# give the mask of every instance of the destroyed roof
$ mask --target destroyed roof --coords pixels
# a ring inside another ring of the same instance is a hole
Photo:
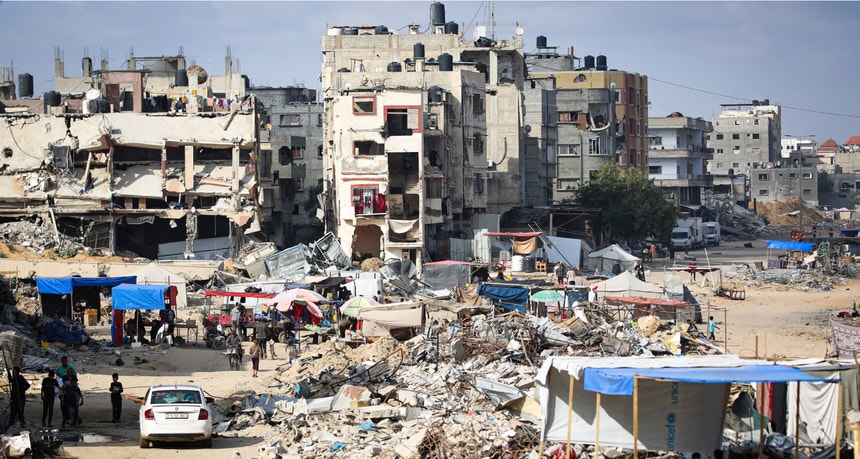
[[[548,219],[552,209],[547,207],[533,208],[518,207],[505,212],[500,219],[500,227],[506,228],[522,227],[534,222],[541,224]]]

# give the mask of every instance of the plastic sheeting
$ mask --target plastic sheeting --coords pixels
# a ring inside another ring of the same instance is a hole
[[[112,305],[115,310],[161,310],[165,308],[165,293],[169,287],[168,285],[149,285],[127,284],[122,284],[112,288]]]
[[[54,278],[46,277],[40,277],[36,278],[37,287],[39,294],[56,294],[60,295],[73,293],[73,287],[113,287],[122,284],[136,284],[137,276],[110,277],[98,277],[94,278],[84,277],[73,277],[58,277]]]
[[[628,253],[615,243],[605,248],[591,253],[586,258],[586,265],[587,269],[592,270],[598,269],[602,272],[611,272],[613,264],[616,260],[620,261],[621,266],[623,271],[631,271],[640,259]]]
[[[477,290],[478,295],[488,298],[494,301],[509,304],[525,305],[528,301],[530,290],[526,288],[518,287],[505,287],[483,284]]]

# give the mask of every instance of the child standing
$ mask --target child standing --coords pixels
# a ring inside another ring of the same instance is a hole
[[[53,427],[52,422],[53,413],[55,400],[59,389],[54,370],[50,369],[49,368],[47,376],[41,381],[41,398],[43,406],[42,415],[42,427]]]
[[[112,374],[113,381],[110,385],[109,390],[111,395],[112,415],[112,423],[120,423],[122,405],[122,396],[123,388],[122,383],[119,382],[118,378],[119,376],[117,372]]]
[[[78,380],[76,376],[71,376],[66,384],[63,388],[63,403],[65,410],[64,420],[62,424],[64,427],[68,421],[72,426],[76,425],[80,425],[82,421],[79,415],[79,406],[83,404],[83,396],[78,384]]]

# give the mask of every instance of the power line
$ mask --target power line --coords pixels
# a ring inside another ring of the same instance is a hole
[[[649,75],[648,79],[666,84],[694,91],[726,98],[743,101],[751,101],[751,99],[733,96],[684,85],[659,79]],[[860,119],[860,115],[831,112],[819,110],[796,107],[784,105],[780,105],[781,108],[786,109],[833,116]]]

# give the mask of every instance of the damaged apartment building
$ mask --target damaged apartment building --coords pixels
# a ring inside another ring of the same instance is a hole
[[[344,249],[355,258],[409,259],[416,262],[449,257],[451,234],[471,235],[482,227],[478,222],[482,213],[499,214],[520,204],[520,152],[522,141],[522,88],[524,72],[521,33],[509,40],[495,41],[485,36],[486,28],[476,27],[475,40],[462,37],[456,22],[445,22],[443,4],[431,4],[431,25],[429,31],[413,24],[405,34],[391,34],[385,26],[332,27],[322,39],[323,63],[322,84],[325,110],[324,180],[328,226],[336,232]]]
[[[82,77],[65,77],[62,56],[57,50],[55,65],[55,90],[46,92],[42,99],[32,99],[32,85],[22,84],[21,98],[0,100],[0,118],[5,126],[0,131],[0,188],[3,194],[0,210],[1,219],[35,219],[49,226],[58,239],[62,236],[87,248],[152,259],[217,259],[234,254],[244,235],[259,232],[261,224],[257,195],[258,119],[254,97],[245,97],[247,79],[232,70],[232,58],[227,54],[225,76],[211,76],[200,66],[186,67],[184,56],[130,57],[123,70],[109,70],[104,59],[100,70],[93,70],[91,58],[82,59]]]

